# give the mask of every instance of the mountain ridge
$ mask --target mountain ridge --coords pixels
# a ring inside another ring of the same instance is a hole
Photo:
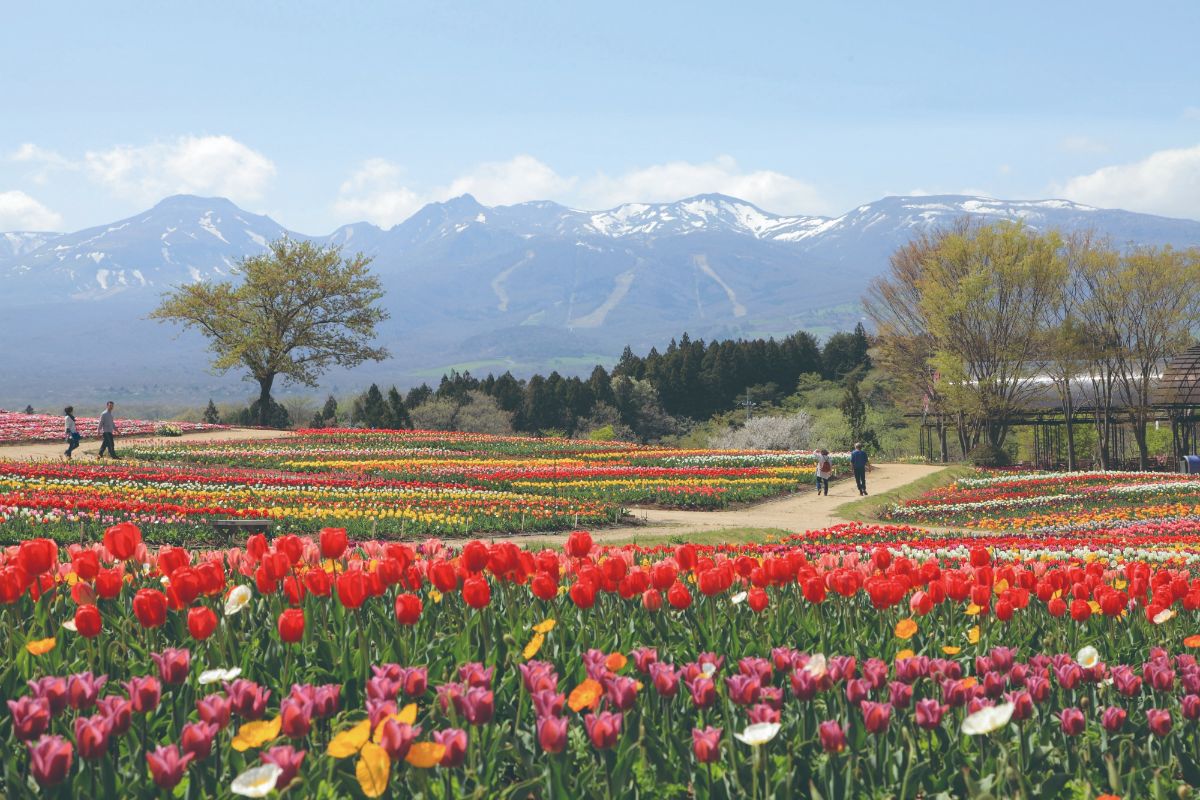
[[[596,212],[545,201],[486,207],[470,194],[426,206],[388,230],[365,222],[344,225],[321,237],[291,231],[267,215],[253,214],[224,199],[177,194],[125,219],[69,233],[12,232],[0,235],[0,332],[20,336],[22,348],[8,348],[2,402],[15,403],[30,393],[146,385],[149,392],[202,391],[220,396],[236,391],[237,380],[198,374],[207,360],[203,339],[146,320],[165,289],[192,281],[223,279],[241,256],[255,255],[280,236],[342,246],[372,256],[392,318],[380,328],[380,341],[396,355],[391,361],[330,379],[354,383],[377,378],[409,384],[446,367],[589,370],[596,360],[615,359],[626,344],[644,351],[686,331],[695,338],[783,335],[804,328],[821,335],[852,327],[861,317],[858,302],[868,282],[886,268],[888,256],[916,233],[943,226],[966,214],[985,220],[1022,220],[1035,228],[1096,229],[1120,243],[1200,245],[1200,222],[1084,206],[1067,200],[1008,201],[962,195],[888,196],[833,216],[774,214],[733,196],[709,193],[663,203],[629,203]],[[46,375],[46,366],[102,337],[112,352],[131,355],[108,363],[72,360],[68,378]]]

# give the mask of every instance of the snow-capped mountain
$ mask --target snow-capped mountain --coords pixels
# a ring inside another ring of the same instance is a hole
[[[633,203],[602,211],[577,210],[546,201],[488,208],[468,195],[429,205],[387,231],[364,221],[316,238],[289,231],[269,217],[248,213],[223,198],[170,197],[140,215],[76,233],[0,233],[0,333],[20,337],[22,348],[5,348],[0,404],[19,401],[35,388],[64,388],[62,375],[40,377],[47,364],[61,365],[63,353],[86,352],[88,342],[103,337],[106,352],[129,352],[136,357],[96,362],[86,357],[70,360],[69,374],[86,386],[147,385],[150,396],[173,387],[218,385],[203,373],[204,341],[146,320],[162,292],[175,285],[224,277],[239,258],[263,252],[268,242],[285,234],[370,254],[387,291],[385,302],[392,315],[380,335],[395,357],[382,365],[365,366],[353,384],[374,376],[402,384],[454,364],[477,370],[583,369],[614,358],[626,344],[645,350],[687,330],[693,337],[785,334],[804,327],[820,334],[852,326],[861,315],[859,300],[868,281],[885,269],[888,255],[918,232],[946,225],[962,217],[1020,220],[1035,228],[1094,229],[1120,243],[1200,245],[1200,222],[1089,207],[1063,200],[1009,201],[960,196],[887,197],[835,217],[776,215],[733,197],[709,194],[667,203]]]

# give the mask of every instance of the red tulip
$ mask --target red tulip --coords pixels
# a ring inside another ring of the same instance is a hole
[[[545,601],[553,600],[557,596],[558,586],[556,579],[545,572],[538,572],[530,582],[531,592],[539,599]]]
[[[669,589],[667,595],[667,600],[674,608],[682,610],[687,608],[691,605],[692,599],[690,594],[686,586],[682,582],[676,581]]]
[[[246,547],[246,551],[253,562],[259,562],[268,550],[268,546],[266,538],[264,534],[259,533],[251,535],[247,538]]]
[[[102,599],[113,599],[120,595],[123,585],[123,571],[119,567],[99,570],[94,582],[97,594]]]
[[[755,586],[750,589],[747,594],[747,605],[756,613],[760,613],[768,606],[769,600],[767,592],[762,588]]]
[[[218,618],[212,609],[202,606],[190,608],[187,617],[187,624],[189,633],[195,640],[202,641],[212,635],[218,623]]]
[[[595,588],[590,581],[582,580],[573,584],[569,591],[569,595],[573,603],[578,607],[584,609],[589,609],[594,605],[595,599]]]
[[[484,577],[477,575],[466,579],[463,584],[462,592],[465,602],[473,609],[482,609],[490,603],[491,597],[490,586]]]
[[[83,550],[76,553],[72,557],[72,568],[78,577],[84,581],[88,581],[93,580],[100,570],[99,559],[95,551],[91,550]]]
[[[303,610],[299,608],[288,608],[281,613],[278,619],[278,631],[281,640],[286,643],[295,643],[302,640],[305,628],[305,618]]]
[[[192,753],[185,753],[181,755],[177,745],[157,747],[153,752],[146,753],[146,758],[155,784],[162,788],[171,789],[180,783],[189,764],[194,757]]]
[[[332,579],[328,573],[321,569],[313,569],[307,571],[304,575],[304,584],[308,592],[319,597],[325,597],[331,594],[333,584]]]
[[[142,540],[140,531],[137,526],[129,522],[123,522],[111,527],[106,530],[103,538],[106,549],[117,561],[124,561],[132,558],[135,554],[138,546]]]
[[[288,534],[278,537],[275,541],[275,547],[277,551],[283,553],[288,560],[290,566],[295,566],[303,559],[304,547],[303,541],[298,535],[292,534]]]
[[[462,552],[462,563],[468,572],[475,573],[483,571],[488,565],[490,554],[488,547],[482,542],[478,540],[473,540],[464,546]]]
[[[423,609],[423,604],[419,596],[409,593],[398,594],[395,601],[395,613],[397,621],[403,625],[411,626],[416,624],[420,619]]]
[[[95,605],[87,604],[78,607],[74,615],[74,621],[78,634],[86,638],[93,638],[99,635],[102,629],[102,616]]]
[[[161,591],[150,589],[141,589],[136,594],[133,601],[133,610],[142,628],[155,628],[165,624],[167,605],[167,598]]]
[[[18,564],[24,572],[31,576],[38,576],[48,572],[57,566],[58,551],[57,545],[53,540],[45,538],[36,538],[23,541],[19,545],[16,559]]]
[[[720,744],[722,729],[709,727],[703,729],[693,728],[693,750],[695,758],[698,763],[712,763],[718,761],[720,756]]]
[[[357,609],[362,605],[366,598],[367,589],[365,576],[360,570],[352,569],[339,575],[336,582],[337,597],[344,607],[351,609]]]
[[[41,787],[55,786],[64,781],[69,775],[73,759],[73,752],[71,744],[59,736],[43,736],[34,744],[27,745],[30,753],[30,774]]]
[[[591,550],[593,545],[592,537],[587,531],[576,531],[569,534],[564,550],[568,556],[575,558],[583,558],[587,557]]]
[[[642,604],[645,609],[652,612],[658,611],[662,605],[662,595],[658,590],[652,589],[647,589],[642,594]]]

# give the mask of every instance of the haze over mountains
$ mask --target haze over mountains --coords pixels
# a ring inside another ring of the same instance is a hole
[[[290,232],[272,219],[242,210],[226,199],[180,195],[131,218],[73,233],[13,232],[0,234],[0,332],[4,337],[0,405],[57,403],[61,400],[101,397],[196,404],[209,398],[242,398],[251,388],[233,376],[212,376],[202,339],[144,319],[165,289],[185,282],[224,278],[239,257],[261,252],[269,241],[285,234],[368,254],[385,286],[391,318],[380,331],[393,359],[330,377],[324,388],[345,391],[375,379],[403,385],[436,378],[447,367],[524,373],[534,369],[575,372],[613,361],[627,343],[642,351],[687,331],[694,338],[782,335],[804,328],[820,334],[851,327],[861,316],[859,299],[868,281],[886,267],[888,255],[918,231],[943,226],[966,214],[986,220],[1019,218],[1035,228],[1096,229],[1120,243],[1200,245],[1200,222],[1082,206],[1065,200],[1005,201],[963,196],[887,197],[836,217],[780,216],[724,195],[702,195],[670,203],[625,205],[599,212],[573,210],[548,201],[487,208],[468,195],[429,205],[389,231],[364,222],[342,227],[325,237]]]

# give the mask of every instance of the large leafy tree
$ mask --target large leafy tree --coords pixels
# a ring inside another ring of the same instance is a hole
[[[259,383],[259,424],[267,425],[273,385],[278,378],[312,387],[323,372],[332,366],[352,367],[369,360],[381,360],[389,356],[385,349],[372,346],[377,324],[389,315],[375,304],[383,295],[378,279],[367,270],[371,260],[361,254],[345,259],[339,249],[283,238],[272,242],[265,254],[243,258],[235,267],[234,277],[242,280],[213,283],[202,282],[179,287],[168,293],[151,317],[198,330],[209,339],[215,370],[246,369],[247,379]]]

